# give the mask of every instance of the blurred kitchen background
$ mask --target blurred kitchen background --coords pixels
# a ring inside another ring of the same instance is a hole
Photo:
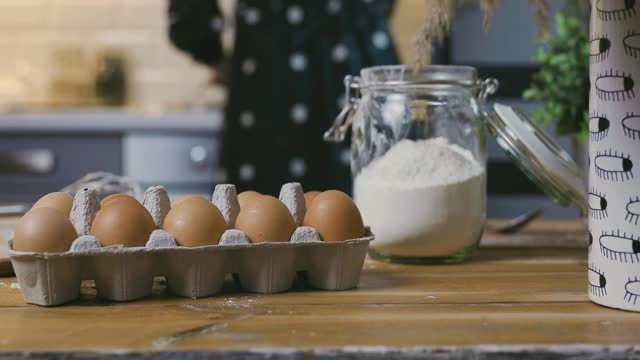
[[[33,201],[43,194],[60,189],[87,173],[100,170],[128,176],[143,185],[162,184],[175,196],[186,193],[209,193],[216,181],[223,180],[218,170],[219,137],[224,121],[225,88],[209,84],[211,69],[198,64],[171,44],[168,37],[167,1],[161,0],[0,0],[0,203]],[[520,99],[538,66],[530,62],[537,50],[535,25],[527,0],[502,1],[487,33],[481,32],[483,14],[474,2],[458,8],[450,36],[436,51],[434,63],[464,64],[479,67],[481,77],[497,77],[501,83],[501,89],[493,100],[516,105],[528,111],[540,104]],[[490,139],[488,216],[493,217],[511,217],[540,206],[546,206],[545,217],[576,217],[576,210],[557,207],[522,175]],[[392,34],[403,61],[410,60],[410,40],[423,19],[424,3],[417,0],[397,0],[390,24]],[[571,152],[576,148],[570,138],[555,136],[551,126],[547,131]],[[227,51],[232,51],[233,28],[224,28],[224,37]],[[234,0],[221,0],[225,13],[233,13]],[[563,0],[550,1],[554,10],[562,8]],[[212,19],[212,27],[221,25]]]

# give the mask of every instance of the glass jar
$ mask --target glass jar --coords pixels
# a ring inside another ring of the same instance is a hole
[[[482,108],[485,98],[497,89],[497,80],[479,81],[475,68],[463,66],[430,66],[417,71],[405,66],[381,66],[363,69],[360,77],[346,77],[345,82],[349,103],[324,137],[329,140],[342,140],[351,123],[352,128],[351,165],[355,200],[367,225],[371,226],[376,238],[370,245],[370,254],[375,258],[395,262],[418,263],[460,262],[468,258],[476,247],[482,235],[486,216],[486,133]]]
[[[370,226],[376,238],[371,244],[370,253],[374,258],[395,262],[420,263],[447,263],[463,261],[470,256],[482,236],[486,214],[486,134],[490,133],[505,153],[531,181],[561,206],[575,205],[583,214],[589,208],[583,174],[570,155],[550,139],[517,108],[495,103],[490,111],[485,111],[485,98],[497,90],[498,83],[496,79],[478,80],[475,68],[463,66],[430,66],[417,71],[404,66],[383,66],[362,69],[360,77],[346,76],[345,81],[347,103],[332,126],[324,135],[325,141],[344,141],[347,131],[352,128],[351,166],[354,183],[354,196],[366,224]]]

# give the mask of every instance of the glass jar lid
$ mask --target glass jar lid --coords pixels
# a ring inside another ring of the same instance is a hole
[[[424,67],[417,71],[411,67],[403,65],[386,65],[365,68],[361,70],[359,80],[359,88],[363,89],[392,88],[396,89],[404,87],[416,88],[424,86],[432,87],[449,85],[447,86],[477,87],[478,83],[477,71],[474,67],[458,65],[432,65]]]
[[[568,206],[574,204],[584,211],[587,207],[586,189],[583,172],[567,152],[550,139],[536,124],[531,121],[519,110],[509,106],[495,103],[494,108],[495,113],[488,115],[488,121],[499,145],[502,149],[516,164],[523,171],[527,177],[535,183],[549,196],[561,206]]]

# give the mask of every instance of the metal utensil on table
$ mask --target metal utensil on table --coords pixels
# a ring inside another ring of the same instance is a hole
[[[514,233],[520,230],[525,226],[540,216],[544,213],[544,207],[539,207],[509,220],[505,223],[501,225],[488,225],[486,230],[496,233],[506,234],[510,233]]]
[[[65,192],[73,196],[80,189],[88,187],[95,189],[101,194],[119,193],[123,193],[131,195],[137,199],[141,199],[143,193],[140,185],[136,182],[126,177],[119,176],[108,172],[94,172],[86,175],[60,190],[61,192]],[[16,204],[0,205],[0,216],[15,215],[22,215],[32,208],[33,203],[18,203]]]
[[[73,196],[77,191],[88,187],[96,190],[101,195],[116,193],[121,193],[130,195],[139,200],[142,200],[143,192],[141,185],[127,177],[117,175],[107,172],[92,172],[94,173],[89,173],[59,191],[68,193]]]

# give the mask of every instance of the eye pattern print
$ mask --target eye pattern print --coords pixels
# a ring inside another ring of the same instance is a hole
[[[607,217],[608,215],[607,209],[608,203],[604,195],[600,193],[593,188],[588,194],[588,200],[589,216],[594,219],[598,219],[599,220]]]
[[[602,153],[597,152],[594,161],[594,165],[596,173],[599,177],[605,180],[618,181],[626,181],[633,177],[632,168],[633,170],[633,163],[629,156],[614,150],[610,149]]]
[[[608,232],[603,232],[599,239],[601,253],[610,260],[626,263],[638,263],[640,259],[640,239],[631,235],[628,235],[617,230],[616,232],[606,233]]]
[[[625,53],[629,56],[631,56],[636,59],[640,56],[640,33],[636,33],[631,31],[629,31],[627,35],[623,38],[623,42]]]
[[[624,134],[628,137],[634,140],[640,140],[640,115],[636,115],[635,113],[627,113],[625,117],[622,120],[622,125]]]
[[[632,278],[629,278],[625,285],[625,293],[624,298],[627,302],[632,303],[635,305],[640,297],[640,280],[637,276]]]
[[[592,36],[592,40],[590,40],[589,47],[589,57],[591,63],[598,63],[602,61],[608,57],[609,51],[611,47],[611,41],[604,35],[602,36]]]
[[[603,115],[595,114],[590,115],[588,127],[589,127],[589,136],[592,141],[600,141],[606,137],[610,127],[610,121]]]
[[[602,100],[609,101],[625,101],[635,97],[634,89],[635,83],[630,74],[612,69],[601,74],[598,74],[595,80],[596,95]]]
[[[593,265],[590,264],[588,268],[588,273],[589,293],[596,296],[602,296],[607,294],[606,286],[607,282],[605,275]]]
[[[640,158],[640,98],[636,94],[640,73],[640,0],[590,0],[591,9],[590,38],[588,46],[589,56],[589,121],[587,125],[589,144],[588,164],[589,180],[587,199],[589,219],[588,246],[589,265],[588,269],[589,287],[589,296],[595,303],[620,309],[640,311],[640,177],[637,173],[637,162]]]
[[[628,19],[636,15],[635,4],[635,0],[597,0],[596,5],[596,11],[597,15],[601,20],[606,21],[618,20],[619,21]]]
[[[626,206],[626,211],[625,220],[630,223],[637,225],[640,219],[640,196],[634,197],[636,198],[631,198],[628,202]]]

